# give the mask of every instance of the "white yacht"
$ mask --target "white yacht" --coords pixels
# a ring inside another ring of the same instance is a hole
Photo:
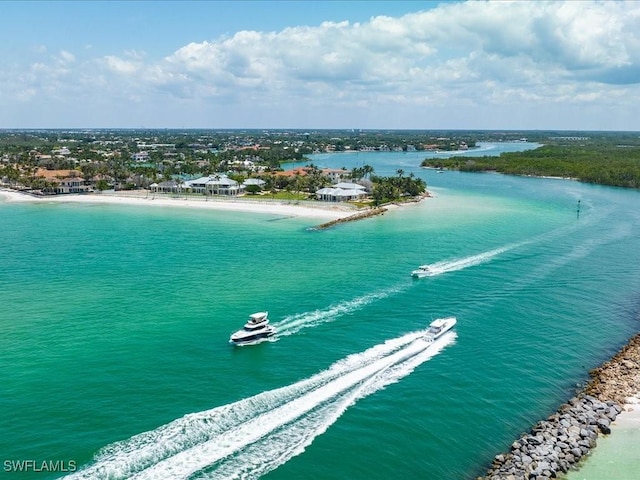
[[[457,322],[456,317],[447,317],[445,318],[437,319],[432,322],[429,327],[425,335],[425,339],[430,341],[434,341],[455,326]]]
[[[416,269],[411,272],[412,277],[417,277],[419,278],[427,276],[431,276],[435,275],[435,273],[433,269],[428,265],[421,265]]]
[[[240,344],[252,342],[264,338],[270,337],[276,333],[276,328],[269,324],[268,316],[268,312],[256,312],[258,313],[251,314],[249,319],[242,329],[231,335],[230,342],[234,344]]]

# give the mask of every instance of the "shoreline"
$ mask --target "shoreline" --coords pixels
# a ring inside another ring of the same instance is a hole
[[[170,196],[170,194],[159,194],[146,191],[127,191],[103,193],[61,194],[38,197],[28,193],[0,187],[0,202],[11,203],[73,203],[163,207],[195,208],[222,211],[231,211],[251,213],[279,215],[290,217],[311,218],[323,220],[321,224],[310,228],[321,230],[343,223],[369,218],[403,206],[416,204],[433,196],[428,192],[413,200],[403,203],[396,202],[373,208],[358,208],[349,204],[306,201],[292,201],[265,199],[261,200],[249,198],[227,198],[198,196],[186,197]]]
[[[635,334],[624,347],[609,360],[589,372],[590,380],[581,391],[546,419],[536,423],[531,430],[512,443],[510,452],[496,455],[486,474],[476,479],[485,480],[547,478],[586,479],[580,469],[587,464],[595,471],[599,469],[609,471],[611,466],[606,458],[599,460],[606,465],[594,465],[588,463],[597,449],[597,440],[603,436],[614,444],[616,432],[631,431],[634,435],[640,433],[640,334]],[[623,456],[616,467],[623,470],[633,467],[630,460]],[[640,444],[624,445],[633,451],[631,458],[640,458]],[[608,453],[614,452],[619,447],[614,446]]]
[[[569,472],[562,479],[567,480],[600,480],[605,479],[628,480],[636,480],[640,469],[640,394],[626,399],[623,410],[612,424],[612,434],[605,436],[599,440],[598,446],[592,452],[576,469]]]
[[[320,218],[330,220],[336,220],[351,216],[359,211],[349,205],[333,204],[324,204],[312,205],[305,203],[294,203],[276,200],[226,199],[203,197],[174,197],[146,192],[133,191],[125,193],[62,194],[39,197],[5,188],[0,188],[0,198],[7,203],[17,202],[40,203],[92,203],[97,204],[176,207],[185,208],[196,208],[223,211],[233,211],[282,215],[293,217]]]

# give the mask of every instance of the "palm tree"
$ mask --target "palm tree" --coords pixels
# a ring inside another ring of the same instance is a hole
[[[183,187],[185,183],[183,179],[179,177],[178,177],[176,181],[176,185],[178,197],[179,197]]]
[[[374,168],[371,166],[367,164],[362,167],[363,175],[365,177],[370,177],[371,173],[372,175],[374,171]]]

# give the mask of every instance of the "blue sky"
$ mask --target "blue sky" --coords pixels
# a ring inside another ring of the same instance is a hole
[[[640,130],[640,2],[590,1],[517,2],[329,1],[246,1],[0,1],[1,28],[0,33],[0,128],[350,128]]]

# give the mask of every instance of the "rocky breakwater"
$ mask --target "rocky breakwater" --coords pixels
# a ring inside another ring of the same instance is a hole
[[[311,230],[321,230],[329,228],[339,224],[345,223],[375,216],[384,214],[388,209],[379,207],[378,208],[374,208],[345,217],[330,221],[331,222],[324,223],[315,227],[311,228]]]
[[[477,480],[542,480],[560,477],[578,462],[594,448],[599,435],[611,433],[610,425],[622,410],[626,399],[640,392],[640,335],[636,335],[616,356],[590,372],[590,380],[584,389],[545,420],[538,422],[531,430],[512,444],[509,453],[497,455],[486,475]]]

